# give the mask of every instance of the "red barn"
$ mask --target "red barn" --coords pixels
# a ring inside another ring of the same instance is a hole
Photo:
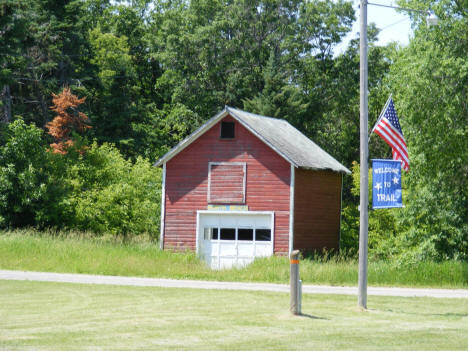
[[[340,224],[342,175],[350,171],[284,120],[260,116],[226,106],[222,111],[208,121],[154,164],[163,168],[160,241],[162,249],[185,250],[195,250],[214,268],[241,266],[252,262],[255,257],[268,256],[274,254],[288,254],[293,248],[305,251],[328,249],[338,249]]]

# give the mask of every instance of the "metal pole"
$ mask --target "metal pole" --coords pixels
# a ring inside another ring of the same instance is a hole
[[[367,267],[368,245],[368,91],[368,71],[367,26],[367,0],[361,0],[360,3],[360,225],[359,248],[359,265],[358,288],[358,306],[365,309],[367,308]]]
[[[300,294],[299,290],[300,286],[299,279],[299,261],[298,257],[300,252],[299,250],[293,250],[290,255],[290,310],[292,314],[297,315],[301,314],[300,298],[299,293]]]

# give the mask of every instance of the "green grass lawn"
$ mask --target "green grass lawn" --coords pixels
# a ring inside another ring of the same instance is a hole
[[[0,349],[5,350],[240,350],[358,350],[465,350],[468,343],[468,299],[451,299],[370,297],[368,302],[369,310],[364,312],[357,309],[355,296],[304,295],[303,300],[303,316],[292,316],[289,312],[289,294],[276,293],[106,286],[36,282],[0,281]]]
[[[193,252],[183,253],[176,253],[160,250],[157,243],[145,240],[124,243],[114,238],[99,238],[79,235],[63,236],[53,236],[49,234],[30,231],[18,231],[16,232],[0,232],[0,269],[78,273],[187,279],[200,279],[226,281],[249,281],[287,283],[289,279],[289,262],[287,257],[274,257],[258,260],[244,269],[213,271],[197,258]],[[468,262],[447,261],[442,263],[424,262],[405,265],[382,261],[369,261],[368,278],[369,285],[376,286],[427,287],[468,288]],[[305,284],[357,285],[358,264],[356,260],[332,259],[326,262],[307,259],[302,261],[300,267],[301,277]]]

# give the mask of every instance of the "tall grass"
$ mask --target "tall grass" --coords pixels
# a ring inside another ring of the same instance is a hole
[[[287,283],[289,278],[289,262],[287,257],[271,257],[257,260],[246,268],[216,271],[209,269],[193,252],[177,253],[160,250],[157,242],[152,241],[150,237],[139,236],[130,240],[113,236],[96,237],[85,233],[65,233],[39,232],[32,230],[0,232],[0,269],[9,269],[111,275],[153,277],[183,279],[199,279],[229,281],[245,281]],[[378,261],[370,261],[368,269],[368,281],[371,286],[403,286],[464,288],[468,287],[468,263],[456,261],[437,262],[420,262],[412,264],[402,264],[398,262]],[[301,261],[300,266],[301,278],[305,284],[357,285],[358,262],[341,254],[336,256],[307,258]]]

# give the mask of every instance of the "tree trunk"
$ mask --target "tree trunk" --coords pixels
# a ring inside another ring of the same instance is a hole
[[[5,123],[10,123],[12,118],[11,113],[11,101],[10,86],[8,85],[4,85],[2,93],[2,97],[4,108],[3,114],[1,118]]]

